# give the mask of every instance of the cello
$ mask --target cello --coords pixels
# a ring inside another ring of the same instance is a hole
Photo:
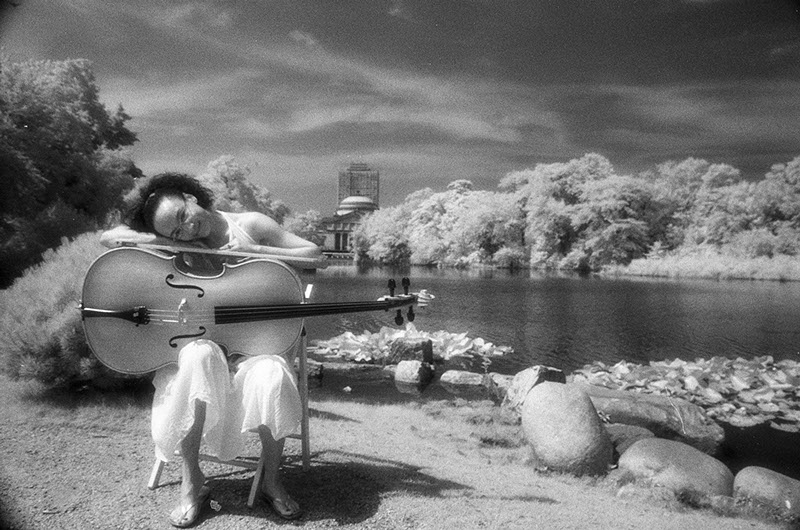
[[[408,293],[409,279],[403,278],[404,294],[394,295],[394,284],[390,280],[390,294],[375,301],[332,303],[305,303],[302,283],[296,272],[281,260],[260,257],[235,263],[223,263],[220,269],[209,274],[202,274],[192,270],[176,255],[166,255],[156,251],[135,247],[120,247],[105,252],[92,263],[85,277],[80,306],[87,342],[97,358],[112,370],[128,374],[143,374],[177,362],[180,349],[189,342],[199,339],[213,340],[231,355],[283,355],[296,346],[302,333],[304,317],[368,311],[397,309],[396,323],[403,323],[399,308],[408,306],[408,320],[414,320],[413,305],[425,306],[432,296],[423,291],[416,294]]]

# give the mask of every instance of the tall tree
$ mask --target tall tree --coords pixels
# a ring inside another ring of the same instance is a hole
[[[119,206],[120,194],[141,174],[122,147],[133,145],[137,136],[124,125],[130,118],[121,107],[111,114],[99,100],[99,91],[89,62],[85,60],[9,62],[0,59],[0,208],[0,285],[6,285],[26,267],[37,262],[44,250],[57,246],[62,240],[101,226],[109,213]]]

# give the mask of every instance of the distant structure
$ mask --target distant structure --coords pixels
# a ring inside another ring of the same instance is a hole
[[[369,213],[379,209],[379,171],[373,170],[365,163],[352,163],[347,170],[339,172],[338,208],[333,216],[324,218],[322,222],[326,233],[326,237],[323,246],[324,251],[332,256],[352,256],[352,233],[359,225],[363,216]]]
[[[351,163],[348,169],[339,172],[339,187],[338,200],[340,203],[347,198],[353,196],[362,196],[368,198],[377,205],[379,204],[379,182],[380,178],[379,171],[373,170],[365,163]]]

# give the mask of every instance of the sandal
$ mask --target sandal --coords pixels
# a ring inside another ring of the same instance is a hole
[[[207,486],[202,486],[198,498],[192,503],[185,505],[181,505],[170,514],[169,520],[172,525],[179,528],[186,528],[195,524],[201,512],[203,507],[209,499],[211,491]]]
[[[261,495],[265,502],[270,505],[277,515],[286,520],[295,520],[302,516],[303,512],[299,506],[295,509],[286,501],[292,499],[290,498],[284,499],[274,498],[262,491]]]

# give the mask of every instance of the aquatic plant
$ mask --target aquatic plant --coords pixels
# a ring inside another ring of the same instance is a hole
[[[772,356],[755,357],[749,360],[742,358],[730,359],[716,356],[709,359],[658,361],[643,365],[622,361],[610,367],[599,361],[572,372],[572,380],[611,388],[680,397],[704,408],[710,417],[742,428],[767,422],[774,428],[791,432],[800,432],[800,363],[789,359],[775,362]]]

